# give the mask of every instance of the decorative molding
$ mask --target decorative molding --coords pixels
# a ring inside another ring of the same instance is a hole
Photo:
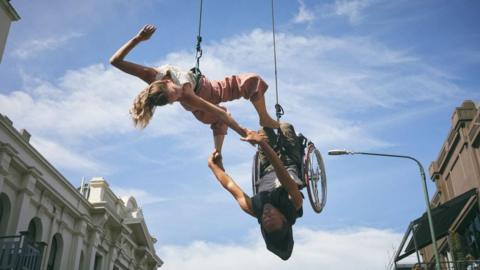
[[[41,172],[39,171],[34,167],[28,167],[26,172],[23,176],[22,182],[21,185],[21,189],[25,191],[29,196],[33,196],[35,193],[35,186],[39,178],[40,178]]]
[[[95,214],[92,218],[93,229],[97,232],[103,232],[104,227],[106,223],[108,220],[108,215],[105,213],[101,214]]]
[[[4,0],[0,0],[0,6],[5,10],[12,21],[17,21],[21,19],[19,15],[13,7],[9,2],[10,1]]]
[[[0,141],[0,174],[3,175],[7,175],[10,165],[12,158],[12,156],[17,155],[18,153],[10,144],[6,143],[1,143]]]
[[[74,227],[74,235],[79,236],[85,237],[87,233],[88,225],[87,221],[82,217],[80,218],[76,219]]]

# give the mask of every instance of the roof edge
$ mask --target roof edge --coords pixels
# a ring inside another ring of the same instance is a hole
[[[21,19],[21,18],[14,8],[9,2],[8,0],[0,0],[0,5],[5,9],[12,20],[13,21],[17,21]]]

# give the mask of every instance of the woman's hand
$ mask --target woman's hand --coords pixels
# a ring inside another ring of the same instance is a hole
[[[149,39],[154,33],[156,29],[157,28],[153,25],[150,25],[148,24],[143,27],[142,28],[135,37],[138,41],[144,41]]]
[[[208,159],[208,164],[209,168],[213,169],[213,168],[217,167],[224,171],[223,160],[221,153],[216,150],[214,150],[210,155]]]
[[[245,129],[245,131],[247,135],[245,137],[239,138],[243,141],[250,142],[248,143],[255,144],[259,144],[263,141],[266,141],[267,138],[265,136],[261,135],[253,130]]]

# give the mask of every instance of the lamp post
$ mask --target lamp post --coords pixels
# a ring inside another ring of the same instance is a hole
[[[412,160],[416,162],[419,167],[422,180],[423,184],[423,191],[427,208],[427,216],[430,230],[435,260],[436,270],[440,270],[440,263],[438,251],[436,243],[436,239],[433,224],[433,220],[431,214],[430,204],[425,174],[424,169],[420,162],[416,159],[410,156],[400,155],[385,154],[364,152],[357,152],[345,150],[331,150],[327,153],[330,155],[358,155],[356,154],[362,155],[381,156],[388,157],[403,158]]]

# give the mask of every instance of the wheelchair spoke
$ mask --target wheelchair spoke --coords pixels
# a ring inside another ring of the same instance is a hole
[[[319,151],[315,148],[313,144],[310,144],[306,153],[305,167],[308,167],[306,171],[307,189],[310,201],[312,207],[315,212],[320,213],[325,205],[326,201],[326,178],[323,160]]]

